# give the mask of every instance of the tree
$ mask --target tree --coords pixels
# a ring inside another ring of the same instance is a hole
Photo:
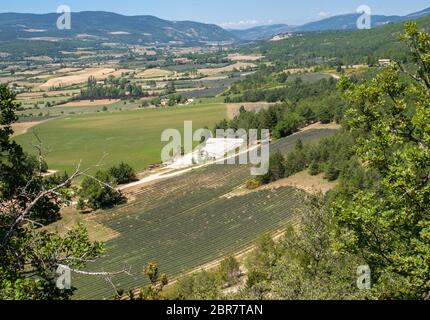
[[[315,176],[319,174],[320,173],[320,169],[318,164],[315,160],[313,161],[312,161],[309,167],[309,171],[310,175]]]
[[[275,138],[279,138],[288,136],[294,133],[300,128],[302,121],[302,119],[296,114],[291,112],[287,112],[281,121],[279,121],[274,130],[273,134]]]
[[[108,172],[102,171],[98,171],[93,178],[89,177],[84,178],[81,184],[81,188],[79,193],[81,200],[82,198],[81,204],[84,203],[84,208],[87,207],[94,210],[111,207],[123,201],[123,197],[121,194],[121,192],[115,189],[116,185],[116,181]]]
[[[282,73],[278,75],[278,81],[281,83],[286,83],[289,77],[289,75],[287,73],[283,72]]]
[[[218,278],[216,274],[212,272],[204,271],[192,275],[186,276],[180,279],[174,287],[171,293],[166,294],[168,298],[172,300],[215,300],[221,298],[221,291]]]
[[[238,262],[234,257],[230,256],[222,261],[219,267],[218,272],[221,281],[229,286],[233,285],[237,283],[241,272],[240,270],[240,266]]]
[[[269,168],[268,172],[264,175],[263,176],[259,176],[258,179],[261,183],[266,184],[284,178],[285,172],[285,159],[283,155],[278,151],[270,156],[269,163]]]
[[[270,296],[277,299],[296,300],[323,300],[360,298],[360,293],[356,286],[356,274],[357,266],[361,265],[360,259],[350,254],[341,254],[332,248],[334,243],[331,233],[335,225],[330,213],[325,207],[325,201],[321,198],[310,198],[304,209],[300,211],[301,220],[299,229],[290,228],[277,247],[278,257],[274,267],[270,269],[269,276],[271,280],[269,287]]]
[[[352,197],[342,197],[335,202],[332,208],[338,223],[337,234],[337,247],[350,252],[360,253],[371,268],[373,284],[372,297],[383,299],[421,299],[430,297],[430,159],[430,129],[428,121],[430,114],[430,35],[424,32],[420,32],[415,23],[406,23],[403,40],[409,45],[414,65],[406,67],[396,63],[385,69],[372,80],[357,85],[345,78],[341,80],[340,85],[350,106],[346,117],[353,133],[358,136],[356,144],[356,151],[362,163],[366,163],[366,167],[377,171],[380,176],[380,186],[374,190],[364,190],[356,192]]]
[[[123,162],[117,166],[111,167],[109,170],[109,174],[115,179],[118,184],[124,184],[132,182],[137,180],[136,174],[133,168],[129,165]]]
[[[329,163],[327,170],[326,168],[325,179],[326,179],[331,182],[332,181],[336,181],[338,178],[340,174],[340,170],[337,169],[334,163]]]
[[[156,262],[153,261],[148,263],[145,267],[143,271],[150,281],[149,285],[141,289],[137,300],[160,300],[163,289],[168,283],[168,279],[166,274],[160,274],[159,271],[158,266]]]
[[[68,187],[73,179],[84,174],[79,168],[69,177],[57,184],[59,178],[44,179],[41,173],[42,161],[35,167],[17,143],[10,140],[13,133],[11,124],[17,120],[15,112],[18,106],[15,100],[15,96],[5,85],[0,85],[0,240],[0,299],[31,299],[44,300],[69,299],[73,293],[74,289],[61,290],[56,287],[56,271],[59,265],[67,265],[72,270],[85,266],[86,262],[97,257],[103,250],[102,244],[97,242],[91,242],[84,227],[79,225],[62,236],[39,228],[46,225],[45,220],[50,220],[49,215],[57,214],[59,206],[67,202],[68,196]],[[44,219],[39,218],[44,215]]]

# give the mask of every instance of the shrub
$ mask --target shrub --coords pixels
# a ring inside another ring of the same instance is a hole
[[[270,161],[269,168],[268,172],[264,175],[257,178],[260,183],[267,184],[276,181],[285,177],[285,172],[286,168],[285,163],[285,159],[283,155],[279,152],[277,152],[270,156]]]
[[[326,171],[325,178],[329,181],[335,181],[339,178],[340,172],[334,165],[335,164],[330,163]]]
[[[117,166],[115,166],[109,169],[109,174],[115,179],[118,184],[124,184],[132,182],[137,180],[136,174],[133,168],[129,165],[125,163],[122,163]]]
[[[221,262],[218,272],[221,281],[226,284],[230,286],[236,284],[238,281],[241,273],[240,270],[240,266],[237,260],[233,257],[229,257],[227,258]]]
[[[116,185],[116,181],[108,172],[102,171],[98,171],[94,178],[90,177],[85,177],[81,184],[81,189],[79,193],[80,197],[79,203],[81,207],[80,209],[89,208],[95,210],[104,208],[111,207],[122,202],[123,201],[123,197],[119,191],[115,190]]]
[[[316,161],[312,161],[312,162],[309,167],[309,171],[310,175],[315,176],[319,174],[320,173],[320,169],[318,163]]]
[[[246,184],[246,188],[249,190],[253,190],[256,189],[262,185],[261,181],[260,181],[256,179],[250,179],[252,180],[248,180]]]

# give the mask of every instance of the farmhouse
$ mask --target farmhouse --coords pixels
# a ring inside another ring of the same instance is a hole
[[[391,64],[391,60],[389,59],[379,59],[378,62],[378,66],[383,67],[389,66]]]

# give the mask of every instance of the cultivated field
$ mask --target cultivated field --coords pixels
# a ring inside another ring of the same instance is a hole
[[[105,106],[117,103],[121,100],[117,99],[101,99],[99,100],[82,100],[69,102],[59,106],[62,107],[74,107],[93,106]]]
[[[278,231],[294,220],[296,210],[302,207],[305,193],[294,188],[284,187],[226,199],[224,196],[245,183],[250,177],[249,166],[211,165],[174,178],[137,189],[131,195],[135,200],[121,207],[96,214],[91,220],[114,233],[115,237],[107,243],[107,251],[104,257],[89,265],[88,270],[99,270],[110,271],[121,270],[126,266],[131,267],[132,276],[121,275],[113,279],[115,284],[126,290],[141,286],[147,282],[142,273],[143,266],[153,260],[157,261],[162,271],[173,277],[226,255],[245,249],[261,234]],[[74,298],[81,299],[111,298],[113,294],[112,287],[102,279],[98,279],[81,276],[73,279],[74,284],[78,289]],[[336,131],[323,129],[306,131],[274,143],[271,149],[286,152],[293,149],[299,138],[305,143],[318,140]]]
[[[206,126],[213,127],[215,123],[227,117],[225,104],[209,102],[201,104],[171,108],[136,110],[117,112],[105,112],[77,115],[69,115],[43,123],[33,128],[43,142],[47,152],[46,159],[52,169],[63,171],[71,171],[82,160],[84,166],[91,166],[96,164],[104,157],[103,163],[107,166],[116,164],[125,161],[139,171],[146,169],[148,165],[159,162],[161,150],[164,145],[160,140],[162,131],[169,128],[174,128],[182,130],[184,121],[192,120],[196,129]],[[32,145],[35,139],[33,133],[29,132],[16,137],[16,141],[22,145],[26,151],[34,152]]]
[[[42,90],[47,90],[52,87],[64,87],[77,84],[85,83],[91,75],[92,76],[99,80],[106,79],[109,75],[114,76],[118,76],[125,72],[130,70],[116,70],[112,68],[86,68],[86,69],[78,71],[71,72],[64,76],[51,78],[43,84],[38,87]]]
[[[145,79],[150,79],[166,77],[173,75],[173,72],[166,70],[165,70],[158,68],[151,68],[138,73],[137,77]]]
[[[237,53],[233,54],[229,54],[227,58],[233,61],[257,61],[263,58],[263,56],[259,55],[245,55]]]
[[[232,119],[240,114],[240,109],[243,105],[246,111],[255,111],[257,112],[268,108],[272,105],[274,105],[274,103],[262,102],[247,102],[243,103],[231,103],[227,104],[227,110],[229,118]]]
[[[33,128],[33,127],[42,123],[43,122],[40,121],[36,122],[23,122],[13,123],[11,126],[14,132],[13,136],[15,137],[19,135],[27,133],[29,129]]]
[[[257,66],[253,63],[242,62],[238,62],[236,63],[225,67],[217,68],[208,68],[198,69],[198,72],[206,76],[222,75],[223,73],[230,72],[235,70],[241,70],[249,68],[253,68]]]

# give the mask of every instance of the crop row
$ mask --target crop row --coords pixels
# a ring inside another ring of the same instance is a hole
[[[107,242],[106,255],[88,266],[88,270],[107,271],[121,270],[126,266],[130,266],[134,276],[121,275],[112,279],[119,288],[128,289],[142,286],[147,281],[142,273],[143,266],[151,260],[157,261],[161,270],[172,277],[231,253],[236,252],[248,246],[261,234],[278,230],[292,219],[297,209],[303,206],[304,193],[291,188],[283,188],[273,191],[267,190],[227,199],[223,196],[240,186],[250,177],[249,166],[212,165],[141,189],[133,194],[135,200],[121,207],[100,213],[96,218],[97,222],[101,223],[119,233],[119,237]],[[96,279],[82,276],[74,279],[74,285],[78,288],[75,298],[110,298],[112,294],[112,287],[102,279]],[[333,133],[333,130],[309,130],[272,143],[271,152],[279,151],[286,152],[293,149],[299,139],[305,143],[318,140]]]

